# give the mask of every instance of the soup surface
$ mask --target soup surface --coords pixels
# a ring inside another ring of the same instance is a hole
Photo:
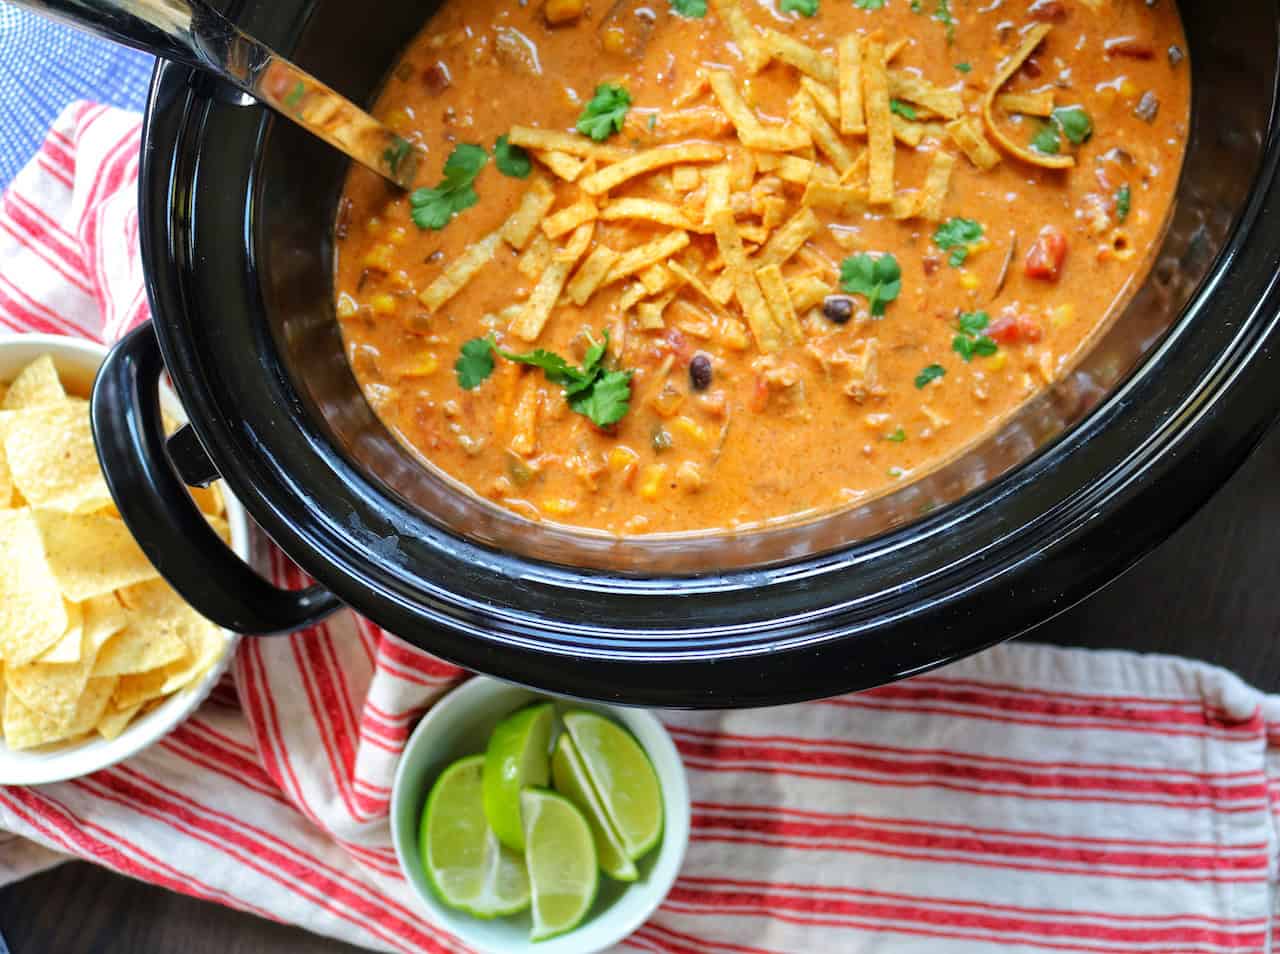
[[[881,493],[953,456],[1066,371],[1143,276],[1166,223],[1184,152],[1191,82],[1180,21],[1171,0],[621,0],[613,6],[576,0],[446,2],[394,70],[374,111],[420,150],[420,190],[404,195],[360,167],[350,172],[337,223],[336,308],[356,378],[384,423],[426,460],[485,498],[531,518],[626,534],[733,528],[818,513]]]

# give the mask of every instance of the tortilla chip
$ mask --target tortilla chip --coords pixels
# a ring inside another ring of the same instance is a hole
[[[806,130],[792,124],[781,126],[766,126],[759,119],[743,97],[730,73],[724,70],[714,70],[708,75],[711,89],[736,130],[740,141],[749,149],[771,152],[785,152],[806,147],[811,142]]]
[[[759,212],[762,226],[771,232],[785,221],[788,206],[786,200],[779,196],[767,196],[761,200]]]
[[[821,223],[810,209],[802,208],[772,234],[769,240],[756,256],[756,263],[758,267],[770,265],[784,265],[821,227]]]
[[[101,716],[96,727],[97,731],[102,738],[108,741],[115,739],[120,735],[143,705],[139,702],[121,710],[108,706]]]
[[[840,113],[837,93],[827,86],[807,76],[802,76],[800,80],[800,89],[812,99],[819,112],[826,121],[838,127],[840,120]]]
[[[120,597],[129,613],[129,626],[148,631],[163,630],[177,635],[188,648],[185,655],[153,672],[164,674],[160,689],[154,694],[167,694],[184,685],[216,661],[226,642],[221,630],[199,615],[164,580],[154,580],[121,590]],[[122,708],[155,696],[145,694],[153,689],[153,680],[143,679],[149,672],[123,675],[114,695],[116,708]]]
[[[52,356],[43,355],[25,367],[9,386],[4,398],[0,403],[0,410],[15,411],[62,403],[68,397],[61,383]]]
[[[658,113],[658,118],[653,131],[643,130],[641,133],[663,139],[716,139],[726,133],[731,125],[729,118],[719,109],[709,106],[703,106],[687,109],[674,109]],[[632,112],[638,122],[644,122],[640,115]]]
[[[944,150],[939,150],[933,155],[918,205],[918,215],[929,221],[940,221],[943,217],[943,204],[947,196],[955,163],[955,157]]]
[[[590,246],[595,229],[595,222],[588,222],[576,228],[565,245],[553,253],[553,262],[568,263],[572,270],[586,253]]]
[[[216,483],[203,487],[192,487],[188,488],[191,496],[196,503],[201,512],[208,516],[221,516],[225,511],[222,495]],[[114,516],[119,516],[118,511]]]
[[[796,344],[803,340],[804,334],[779,266],[775,265],[768,265],[756,270],[755,275],[762,293],[773,315],[775,323],[783,335],[787,344]]]
[[[555,193],[544,179],[538,177],[525,192],[518,207],[504,223],[500,230],[501,237],[516,250],[524,250],[553,204],[555,199]]]
[[[72,663],[80,661],[82,654],[82,643],[84,639],[84,616],[80,603],[64,601],[64,608],[67,612],[68,622],[67,630],[53,646],[38,657],[40,662],[53,663]]]
[[[888,72],[889,96],[912,103],[926,108],[947,119],[955,119],[963,113],[964,107],[962,96],[959,90],[939,87],[916,75],[902,71],[896,70]]]
[[[989,85],[982,99],[982,121],[988,135],[1004,150],[1030,164],[1049,169],[1064,169],[1074,167],[1076,163],[1074,155],[1067,153],[1051,155],[1029,147],[1007,135],[996,122],[993,114],[995,99],[999,91],[1020,68],[1052,30],[1052,24],[1040,23],[1032,26],[1023,34],[1020,46],[1013,55],[1004,59],[997,73]]]
[[[5,666],[6,696],[15,696],[26,706],[40,713],[61,728],[70,722],[90,675],[93,659],[83,659],[73,663],[55,663],[33,662],[21,666]]]
[[[618,252],[604,245],[597,245],[578,270],[567,287],[566,294],[579,307],[583,306],[604,282],[608,273],[620,256]]]
[[[946,124],[946,130],[952,140],[975,166],[984,170],[991,169],[1001,161],[1001,156],[986,138],[979,122],[975,117],[964,117]]]
[[[776,351],[784,345],[784,338],[760,289],[755,276],[749,265],[732,212],[728,209],[717,212],[713,219],[713,225],[719,250],[726,263],[726,271],[748,323],[756,339],[758,348],[763,352]]]
[[[145,703],[153,699],[161,697],[168,677],[164,668],[141,673],[118,676],[110,701],[112,708],[125,709]]]
[[[685,284],[694,289],[716,308],[717,313],[723,313],[722,308],[723,302],[716,301],[710,289],[697,274],[677,261],[673,260],[668,263],[668,268]]]
[[[35,507],[72,513],[98,511],[111,503],[111,498],[100,470],[93,441],[87,401],[68,400],[61,403],[19,411],[7,420],[4,436],[4,446],[14,484],[25,500]]]
[[[117,682],[115,677],[107,678],[90,678],[87,683],[70,720],[63,728],[64,738],[76,738],[94,729],[106,711]]]
[[[695,190],[702,182],[702,171],[697,166],[679,166],[672,170],[672,181],[673,187],[677,192],[686,193]]]
[[[637,308],[637,323],[640,328],[646,330],[660,330],[665,328],[664,313],[668,306],[675,297],[676,292],[670,292],[661,298],[650,302],[640,302]]]
[[[752,73],[757,73],[770,61],[770,55],[760,35],[743,10],[739,0],[712,0],[712,5],[718,17],[724,24],[742,55],[747,69]]]
[[[925,129],[922,125],[908,121],[897,115],[892,115],[891,122],[894,136],[896,140],[911,148],[918,147],[923,140],[925,133]]]
[[[537,152],[558,152],[587,159],[595,158],[601,161],[615,162],[624,158],[629,154],[626,150],[597,143],[586,137],[574,133],[546,130],[522,126],[514,126],[509,130],[508,137],[509,144]]]
[[[472,245],[452,262],[444,270],[419,296],[419,301],[429,311],[434,312],[460,292],[487,265],[493,261],[501,235],[501,231],[492,233]]]
[[[54,719],[25,705],[13,693],[5,692],[3,716],[5,742],[11,750],[23,750],[56,741],[60,738],[61,728]]]
[[[594,221],[578,226],[566,247],[552,254],[552,260],[543,272],[519,316],[510,324],[509,329],[512,334],[526,341],[534,341],[540,335],[561,295],[570,274],[588,247],[594,230]]]
[[[793,306],[800,313],[806,312],[822,304],[827,296],[832,292],[831,286],[816,275],[806,275],[787,281],[787,290]]]
[[[544,219],[541,225],[543,232],[551,239],[556,239],[573,231],[583,224],[594,221],[599,215],[599,210],[595,203],[587,197],[560,210]]]
[[[894,195],[894,139],[889,97],[888,77],[883,62],[883,43],[874,39],[867,43],[863,65],[863,88],[868,140],[868,199],[872,204],[882,205],[891,203]]]
[[[615,263],[606,279],[606,284],[611,284],[637,274],[658,263],[664,263],[688,245],[690,241],[688,233],[683,231],[673,231],[651,241],[624,252]]]
[[[613,201],[600,212],[600,219],[607,221],[632,220],[648,221],[675,229],[696,231],[700,230],[691,223],[680,208],[674,204],[642,198],[624,198]]]
[[[552,259],[553,253],[553,248],[549,239],[538,228],[533,238],[517,262],[517,270],[527,278],[535,279],[541,275]]]
[[[578,185],[591,196],[603,194],[631,179],[663,167],[680,164],[718,161],[724,157],[724,148],[704,142],[661,146],[646,150],[602,169],[582,179]]]
[[[721,210],[730,207],[730,170],[727,165],[719,164],[708,169],[706,173],[706,196],[704,204],[704,223],[710,227],[713,215]]]
[[[774,29],[765,29],[763,33],[764,45],[770,55],[818,81],[829,86],[834,86],[838,79],[836,66],[830,58],[804,43]]]
[[[107,640],[96,657],[92,671],[93,676],[102,677],[142,672],[163,666],[183,658],[187,652],[187,646],[174,627],[136,615],[133,622]]]
[[[68,600],[79,602],[159,576],[123,522],[112,517],[70,514],[38,510],[34,514],[49,567],[57,579],[63,594]]]
[[[868,210],[868,194],[865,189],[855,186],[834,186],[813,182],[807,187],[801,202],[805,207],[822,209],[834,212],[841,217],[847,219],[857,217]]]
[[[807,130],[818,149],[830,158],[837,169],[842,172],[852,164],[854,159],[853,153],[844,143],[836,131],[821,113],[811,97],[802,90],[792,100],[792,114],[798,124]]]
[[[1002,110],[1007,112],[1046,118],[1050,117],[1054,108],[1054,94],[1051,89],[1037,93],[1025,94],[1016,94],[1012,93],[998,95],[995,99],[995,105]]]
[[[536,151],[531,154],[556,176],[569,183],[575,183],[586,170],[592,160],[580,159],[561,151]]]
[[[841,132],[846,135],[864,134],[866,130],[863,108],[862,66],[862,46],[860,37],[855,34],[849,34],[841,38],[838,47],[838,95]]]
[[[67,630],[69,621],[58,584],[44,556],[37,524],[30,510],[0,511],[0,656],[10,665],[21,665],[31,662],[56,643]]]

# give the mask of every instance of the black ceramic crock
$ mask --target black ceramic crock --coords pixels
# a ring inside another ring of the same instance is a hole
[[[826,696],[902,678],[1021,634],[1112,580],[1175,529],[1238,467],[1280,410],[1279,330],[1280,184],[1277,179],[1277,8],[1273,0],[1241,0],[1228,11],[1206,0],[1183,0],[1195,89],[1189,151],[1173,221],[1149,281],[1076,372],[964,458],[890,496],[823,520],[742,536],[618,541],[529,524],[467,496],[415,461],[372,415],[345,362],[332,306],[332,223],[345,169],[343,160],[292,126],[185,68],[164,64],[156,71],[142,137],[141,235],[154,323],[123,340],[107,362],[94,394],[94,422],[110,484],[123,516],[166,577],[204,614],[236,630],[265,634],[304,627],[342,601],[416,645],[465,666],[544,689],[627,703],[661,706],[756,706]],[[356,100],[370,102],[390,65],[431,12],[418,0],[387,0],[365,17],[340,0],[278,0],[231,6],[235,20]],[[304,593],[279,592],[236,561],[198,519],[176,474],[194,481],[221,475],[269,535],[320,584]],[[195,429],[165,446],[154,395],[161,370],[167,368]]]

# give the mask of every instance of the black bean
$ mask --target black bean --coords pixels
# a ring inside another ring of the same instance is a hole
[[[1175,44],[1169,46],[1167,51],[1168,59],[1171,65],[1177,67],[1186,56],[1180,46]]]
[[[1144,92],[1134,110],[1134,116],[1148,123],[1152,123],[1156,119],[1160,105],[1158,97],[1151,91]]]
[[[689,366],[689,372],[692,387],[696,390],[704,390],[710,386],[712,379],[712,366],[710,358],[705,353],[698,353],[693,357]]]
[[[823,315],[829,320],[837,324],[846,324],[854,314],[854,304],[851,297],[842,295],[832,295],[826,297],[823,304]]]

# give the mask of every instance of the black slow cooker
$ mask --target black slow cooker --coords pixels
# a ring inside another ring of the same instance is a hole
[[[155,73],[143,133],[140,234],[154,321],[117,345],[95,388],[93,418],[107,476],[122,515],[165,577],[206,617],[244,633],[291,632],[345,603],[409,642],[465,666],[550,691],[652,706],[757,706],[831,695],[906,677],[1025,632],[1113,579],[1178,527],[1239,465],[1280,410],[1279,330],[1280,188],[1275,120],[1279,13],[1273,0],[1240,0],[1229,13],[1204,0],[1183,0],[1195,87],[1188,155],[1172,224],[1145,287],[1075,372],[966,456],[896,493],[819,520],[751,533],[623,540],[533,524],[460,492],[417,462],[380,423],[362,397],[343,354],[332,302],[332,222],[346,167],[341,157],[234,91],[184,67],[162,64]],[[357,101],[370,102],[397,54],[430,15],[430,3],[387,0],[369,17],[336,0],[232,4],[233,19]],[[259,524],[318,584],[298,593],[277,590],[238,561],[200,520],[182,484],[223,477]],[[190,428],[165,441],[155,391],[166,369],[190,417]]]

